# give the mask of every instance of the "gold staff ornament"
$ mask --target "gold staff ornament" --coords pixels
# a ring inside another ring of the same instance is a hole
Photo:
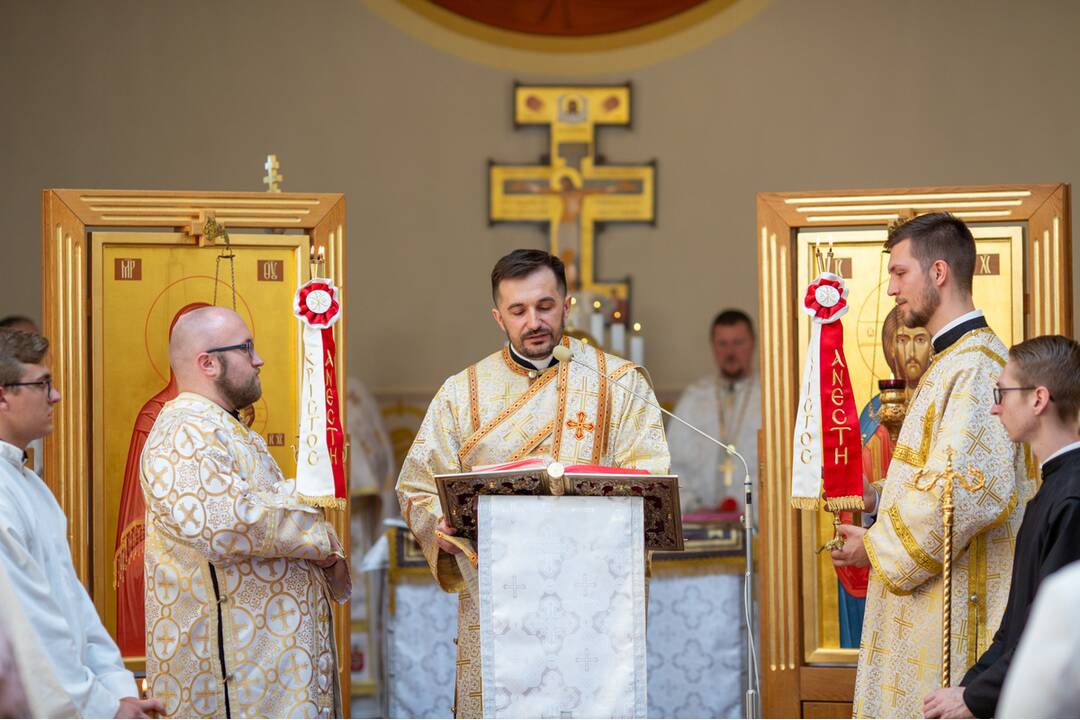
[[[942,616],[942,641],[941,684],[943,688],[951,687],[951,597],[952,539],[954,504],[953,493],[954,482],[969,492],[977,492],[986,486],[984,473],[975,467],[967,467],[967,476],[953,469],[953,449],[950,445],[947,449],[947,461],[944,471],[933,473],[921,468],[912,478],[915,489],[924,492],[930,492],[941,482],[941,495],[943,515],[943,577]]]

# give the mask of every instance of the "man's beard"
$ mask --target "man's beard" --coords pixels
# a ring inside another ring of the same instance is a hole
[[[926,327],[930,319],[939,307],[941,302],[940,293],[932,286],[928,286],[918,294],[919,307],[917,309],[911,301],[907,302],[904,307],[906,311],[901,313],[901,319],[904,326],[908,328]]]
[[[246,383],[236,383],[230,379],[228,362],[222,356],[222,374],[215,381],[216,387],[223,397],[233,408],[238,410],[254,404],[261,396],[261,385],[257,371]]]
[[[557,329],[552,329],[550,333],[551,341],[551,345],[545,350],[530,351],[526,349],[525,344],[526,338],[534,336],[548,334],[546,331],[524,335],[521,338],[521,347],[519,347],[511,341],[515,351],[524,358],[532,360],[542,359],[551,355],[555,346],[561,341],[565,331],[565,318],[563,318]]]
[[[735,371],[731,371],[726,367],[721,367],[721,374],[724,379],[730,381],[736,381],[745,378],[749,373],[749,368],[745,366]]]

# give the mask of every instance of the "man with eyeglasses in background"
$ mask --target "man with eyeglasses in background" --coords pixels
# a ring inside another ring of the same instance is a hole
[[[17,598],[20,608],[4,607],[5,618],[25,617],[27,621],[9,624],[33,712],[43,716],[78,715],[84,717],[143,717],[164,709],[159,699],[139,700],[133,674],[125,668],[118,648],[101,623],[95,607],[74,570],[66,534],[67,519],[48,487],[25,464],[25,447],[53,430],[53,406],[62,399],[53,384],[47,362],[48,340],[37,333],[0,329],[0,578],[6,583],[4,596]],[[33,662],[44,653],[48,662]]]
[[[328,717],[340,715],[341,706],[330,602],[345,602],[352,589],[342,547],[322,509],[299,503],[293,479],[286,479],[260,436],[238,419],[238,411],[261,398],[260,369],[263,363],[243,318],[228,308],[203,306],[178,317],[170,338],[169,357],[179,394],[162,408],[142,450],[141,483],[147,506],[145,548],[147,677],[154,694],[164,699],[166,715],[184,717]]]
[[[1019,343],[1010,349],[1006,366],[993,391],[991,414],[997,416],[1012,442],[1027,443],[1041,464],[1043,484],[1027,505],[1016,540],[1009,595],[1003,618],[991,644],[957,686],[932,692],[924,699],[924,718],[996,717],[1004,681],[1039,588],[1046,577],[1080,558],[1080,434],[1077,427],[1080,410],[1080,344],[1062,336],[1041,336]],[[1031,717],[1044,716],[1038,710]]]

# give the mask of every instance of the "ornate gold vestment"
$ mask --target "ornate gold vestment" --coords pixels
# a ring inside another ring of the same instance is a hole
[[[870,577],[854,699],[855,717],[921,717],[923,697],[939,686],[942,651],[942,566],[943,526],[940,488],[920,492],[912,479],[922,468],[931,474],[944,472],[948,450],[954,451],[953,468],[968,476],[974,469],[985,474],[985,488],[971,492],[957,482],[954,487],[951,648],[952,679],[958,680],[990,643],[1003,614],[1008,595],[1014,542],[1026,502],[1035,489],[1035,470],[1022,446],[1011,443],[997,418],[990,415],[992,389],[1004,366],[1007,348],[987,327],[969,332],[935,357],[912,398],[882,489],[877,521],[866,533],[864,543],[873,568]]]
[[[183,393],[163,407],[143,448],[141,484],[147,501],[145,553],[147,653],[146,666],[151,695],[162,698],[171,717],[223,717],[228,707],[232,717],[327,717],[340,714],[340,692],[330,614],[330,599],[343,603],[349,594],[348,580],[329,583],[323,570],[309,561],[330,558],[332,529],[322,510],[292,501],[293,481],[285,479],[260,437],[216,404],[197,394]]]
[[[442,513],[433,475],[468,471],[475,467],[530,457],[554,458],[565,464],[600,464],[618,467],[646,469],[655,474],[669,471],[669,455],[659,411],[576,363],[581,361],[640,395],[654,400],[652,389],[636,365],[567,337],[563,341],[575,354],[575,363],[563,363],[540,372],[531,372],[514,362],[507,347],[448,379],[434,397],[405,461],[396,487],[404,518],[419,542],[440,588],[459,594],[455,715],[459,717],[482,717],[477,573],[464,554],[453,557],[439,550],[434,532]]]

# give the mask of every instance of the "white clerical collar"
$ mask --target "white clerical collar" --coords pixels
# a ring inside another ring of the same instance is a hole
[[[1080,441],[1076,441],[1061,448],[1042,461],[1040,465],[1041,468],[1045,468],[1046,464],[1057,457],[1073,450],[1080,449]]]
[[[536,369],[541,371],[547,369],[551,364],[553,354],[550,354],[543,358],[534,360],[534,359],[523,357],[514,350],[513,345],[509,343],[508,347],[512,355],[521,362],[530,364]]]
[[[983,312],[977,308],[952,320],[938,331],[931,339],[932,344],[940,337],[953,328],[967,321],[978,318],[983,317]]]
[[[17,468],[21,469],[25,463],[26,457],[25,451],[10,443],[0,440],[0,457],[12,463]]]

